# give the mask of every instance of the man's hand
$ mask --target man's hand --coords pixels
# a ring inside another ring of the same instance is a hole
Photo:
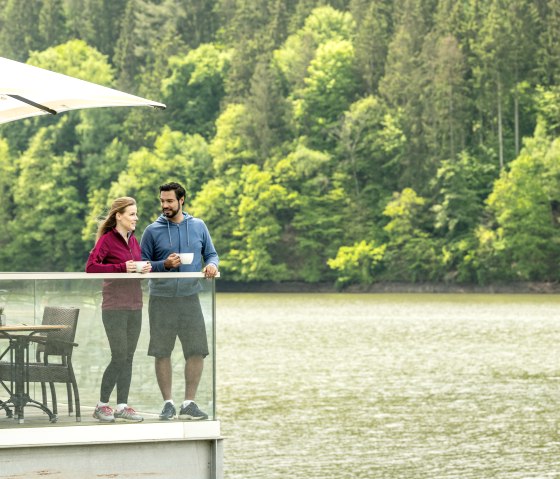
[[[141,272],[143,274],[149,273],[152,269],[152,266],[149,260],[143,268]]]
[[[210,263],[203,269],[203,273],[204,273],[206,278],[211,278],[215,277],[218,273],[218,269],[216,265],[212,263]]]
[[[181,265],[181,261],[179,255],[175,253],[171,253],[168,258],[164,261],[164,268],[168,270],[175,268],[177,268]]]

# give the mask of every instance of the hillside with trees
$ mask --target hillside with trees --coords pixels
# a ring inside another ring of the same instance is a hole
[[[0,271],[81,271],[94,242],[96,221],[115,197],[125,195],[137,198],[140,218],[138,235],[159,214],[158,185],[174,179],[188,188],[187,210],[206,221],[220,255],[223,277],[235,282],[294,281],[368,285],[378,281],[477,283],[560,280],[560,0],[35,0],[0,0],[0,51],[3,56],[164,102],[167,110],[112,108],[69,112],[53,118],[42,117],[0,125]]]

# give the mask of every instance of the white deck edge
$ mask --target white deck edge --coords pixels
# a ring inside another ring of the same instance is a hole
[[[138,273],[96,273],[74,272],[25,272],[27,273],[16,272],[12,273],[8,272],[4,272],[0,274],[0,280],[51,280],[74,279],[105,279],[126,278],[130,279],[171,278],[206,278],[202,272],[173,272],[151,273],[144,274]],[[221,277],[219,272],[216,278]]]
[[[164,441],[209,440],[221,439],[220,422],[216,420],[207,420],[198,422],[177,421],[166,423],[89,425],[84,427],[74,426],[61,426],[30,428],[25,426],[20,429],[16,426],[12,428],[0,430],[0,449],[26,447],[41,447],[125,443]]]

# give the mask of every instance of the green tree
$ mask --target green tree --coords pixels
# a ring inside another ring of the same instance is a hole
[[[304,26],[286,39],[282,47],[274,51],[274,58],[276,63],[289,85],[291,90],[296,92],[305,87],[305,79],[308,75],[308,67],[315,56],[318,47],[329,41],[353,41],[356,26],[351,14],[340,12],[329,6],[315,8],[305,20]]]
[[[496,131],[495,136],[499,154],[500,168],[504,167],[506,160],[516,156],[520,148],[520,108],[519,85],[524,81],[532,82],[535,78],[534,61],[537,49],[538,14],[533,3],[527,0],[493,0],[481,26],[479,37],[474,45],[479,67],[474,70],[476,85],[481,91],[477,96],[482,114],[486,114],[491,126],[495,125]],[[494,105],[489,112],[486,104]],[[506,120],[508,115],[510,117],[509,126]],[[513,141],[514,146],[508,148],[508,139],[510,146]]]
[[[493,162],[470,155],[466,152],[461,152],[457,159],[443,161],[434,180],[435,199],[432,209],[435,214],[434,224],[435,228],[434,234],[443,239],[442,255],[446,270],[446,280],[455,280],[459,282],[471,282],[476,281],[476,269],[473,264],[478,241],[476,236],[479,224],[484,215],[485,203],[492,190],[494,181],[498,174],[498,166]]]
[[[256,163],[258,156],[251,132],[251,123],[248,118],[246,105],[238,104],[230,104],[223,112],[217,120],[216,125],[216,134],[210,145],[210,149],[213,159],[214,171],[216,175],[231,175],[238,176],[242,166],[244,165]]]
[[[218,32],[218,42],[232,48],[231,67],[227,78],[226,87],[228,102],[240,103],[249,93],[251,80],[258,62],[266,56],[284,40],[286,33],[288,12],[293,8],[294,0],[220,0],[216,8],[222,28]]]
[[[192,200],[190,207],[191,214],[203,219],[211,232],[213,242],[220,256],[220,268],[226,278],[230,277],[227,262],[230,249],[234,247],[239,238],[234,237],[234,232],[239,227],[237,214],[242,194],[242,183],[236,179],[223,176],[219,176],[210,180],[203,185],[201,190]]]
[[[141,63],[135,55],[135,50],[136,38],[135,34],[136,28],[136,17],[135,12],[136,4],[136,0],[128,0],[122,18],[121,25],[112,60],[116,69],[117,86],[127,91],[132,87],[141,67]]]
[[[0,222],[3,226],[3,233],[0,237],[0,270],[5,271],[9,271],[13,269],[12,265],[13,257],[8,252],[10,244],[15,244],[16,242],[11,232],[10,225],[14,218],[13,214],[14,210],[14,186],[17,178],[16,173],[17,173],[15,161],[10,152],[8,142],[4,139],[0,137],[0,170],[2,173],[0,176],[0,203],[2,207],[0,210]]]
[[[357,63],[363,82],[365,92],[372,94],[377,91],[380,79],[383,77],[386,60],[393,27],[392,18],[394,2],[387,1],[351,0],[349,7],[357,26],[354,44]]]
[[[558,85],[560,81],[560,32],[557,27],[560,23],[560,2],[557,0],[547,0],[541,14],[541,23],[542,27],[539,34],[540,39],[539,44],[537,68],[541,81],[545,85]]]
[[[558,238],[560,202],[560,170],[557,159],[560,152],[560,141],[538,136],[528,142],[521,154],[510,165],[510,170],[503,172],[488,200],[488,207],[496,224],[480,230],[479,266],[486,278],[492,279],[545,280],[557,280],[559,276],[558,263],[556,259],[560,253],[560,242]],[[495,267],[506,264],[506,269],[500,271]]]
[[[94,9],[94,3],[88,0],[65,0],[65,4],[67,19],[67,27],[72,38],[79,39],[87,42],[95,36],[95,32],[92,20],[92,17],[98,13]]]
[[[445,267],[442,255],[441,242],[433,238],[426,229],[430,224],[426,199],[417,195],[415,191],[406,187],[402,192],[396,193],[383,212],[390,220],[385,227],[388,238],[386,245],[384,262],[386,263],[386,278],[393,281],[410,281],[414,282],[427,281],[438,281],[443,279]]]
[[[537,130],[541,134],[552,138],[560,136],[560,86],[553,86],[555,87],[548,88],[538,87],[535,96],[535,108],[537,112],[537,122],[538,126]]]
[[[395,165],[403,151],[406,139],[399,125],[399,118],[392,117],[391,112],[381,100],[373,96],[369,96],[353,103],[343,117],[338,135],[338,149],[345,170],[350,176],[352,183],[348,188],[348,192],[352,194],[356,201],[366,199],[368,209],[379,207],[379,199],[393,192],[396,187],[395,178],[397,174],[395,170]]]
[[[86,258],[84,245],[81,238],[81,231],[85,205],[80,196],[76,180],[78,176],[76,156],[69,151],[60,155],[54,153],[61,128],[49,127],[40,129],[31,141],[29,149],[18,159],[19,174],[14,186],[14,200],[15,208],[14,217],[7,228],[13,235],[13,239],[6,252],[13,257],[12,268],[22,271],[36,270],[47,271],[71,271],[82,270]],[[67,118],[61,118],[59,123],[64,123]]]
[[[289,105],[284,97],[277,70],[271,66],[268,60],[264,59],[258,62],[251,83],[250,93],[246,100],[245,105],[251,126],[251,131],[254,138],[255,147],[262,160],[268,158],[272,151],[288,139],[289,132],[288,125]]]
[[[425,141],[430,154],[440,160],[444,158],[454,158],[461,150],[465,149],[468,135],[468,113],[470,109],[467,84],[465,79],[466,71],[466,62],[456,38],[450,35],[440,36],[436,33],[427,37],[424,43],[422,52],[423,76],[425,80],[424,103],[422,114],[423,127],[425,134]]]
[[[354,51],[351,43],[347,41],[332,41],[323,44],[318,48],[316,57],[311,63],[308,70],[309,75],[305,80],[305,87],[298,93],[294,108],[294,117],[301,132],[309,138],[310,146],[320,149],[334,145],[333,136],[341,115],[357,97],[358,91],[354,59]]]
[[[2,27],[0,31],[0,50],[3,56],[19,61],[25,61],[28,57],[30,51],[41,49],[42,41],[40,33],[37,27],[39,20],[41,5],[41,0],[31,0],[24,2],[17,0],[6,0],[5,6],[0,14]]]
[[[218,17],[215,2],[206,0],[184,0],[181,2],[185,7],[185,17],[181,26],[180,31],[185,42],[190,48],[197,48],[203,44],[209,43],[214,40],[215,35],[218,28]]]
[[[407,139],[406,148],[400,162],[400,176],[398,180],[399,188],[406,186],[411,186],[417,191],[421,192],[425,190],[429,180],[436,171],[436,162],[430,161],[425,142],[425,135],[422,119],[423,109],[424,85],[419,81],[422,77],[420,54],[425,37],[429,30],[429,19],[424,15],[421,2],[413,0],[407,0],[401,6],[395,27],[395,31],[390,43],[385,68],[385,73],[379,84],[379,92],[382,99],[394,110],[400,110],[402,120],[401,127]]]
[[[68,39],[68,33],[66,27],[66,18],[63,6],[63,0],[43,0],[39,15],[38,29],[42,40],[42,45],[43,49],[50,46],[54,46],[62,43]]]
[[[223,261],[223,265],[231,279],[245,281],[263,280],[282,281],[291,277],[283,255],[279,253],[278,247],[282,230],[282,225],[277,213],[285,209],[289,200],[289,195],[283,186],[274,183],[271,173],[260,170],[257,165],[247,165],[242,168],[240,187],[241,193],[237,210],[236,227],[232,233],[233,242],[228,245],[228,250]]]
[[[436,192],[436,200],[432,210],[436,213],[435,222],[436,230],[450,241],[460,239],[464,236],[472,233],[480,220],[482,216],[485,202],[492,190],[493,183],[498,173],[497,166],[485,161],[482,161],[463,151],[456,160],[448,160],[442,162],[434,181],[434,188]]]
[[[371,284],[375,281],[377,272],[381,267],[382,261],[385,253],[386,245],[377,246],[375,243],[363,240],[351,246],[344,246],[340,247],[335,258],[327,260],[330,268],[337,271],[337,284],[340,288],[350,284]]]
[[[334,276],[327,265],[327,259],[335,257],[339,247],[345,243],[345,231],[352,221],[346,216],[347,198],[339,182],[332,179],[333,165],[333,158],[328,154],[310,149],[302,143],[298,143],[292,152],[278,161],[274,167],[274,176],[279,184],[285,188],[291,198],[290,207],[284,214],[281,249],[289,269],[297,275],[294,279],[301,279],[308,282],[325,281]]]
[[[167,118],[166,122],[174,130],[187,131],[192,134],[198,133],[208,139],[215,133],[215,122],[220,110],[220,105],[225,93],[224,80],[229,62],[229,53],[221,51],[214,46],[209,44],[200,46],[183,57],[174,56],[169,59],[170,74],[162,83],[162,100],[168,107],[166,113]]]

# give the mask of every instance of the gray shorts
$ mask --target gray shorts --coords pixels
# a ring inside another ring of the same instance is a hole
[[[150,296],[149,305],[150,340],[149,344],[148,355],[160,358],[170,357],[175,345],[177,336],[181,342],[185,359],[194,355],[206,357],[209,353],[207,337],[204,319],[198,295],[179,297]]]

